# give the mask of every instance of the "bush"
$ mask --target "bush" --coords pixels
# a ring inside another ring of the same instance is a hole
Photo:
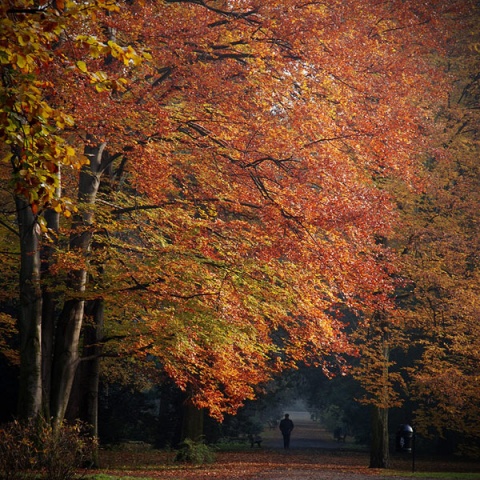
[[[188,463],[195,464],[212,463],[214,461],[215,457],[213,450],[209,446],[202,442],[196,442],[192,440],[187,438],[180,444],[179,449],[175,457],[175,461]]]
[[[92,464],[92,460],[97,444],[96,439],[88,435],[88,429],[86,425],[80,422],[70,425],[63,423],[57,435],[54,434],[53,430],[49,424],[43,426],[40,432],[39,439],[43,449],[41,452],[41,464],[46,473],[46,478],[50,480],[65,480],[73,478],[76,470],[80,467]]]
[[[94,451],[97,447],[96,440],[86,434],[87,430],[83,424],[79,422],[73,425],[63,423],[56,434],[48,422],[30,420],[26,422],[15,421],[0,429],[0,480],[15,480],[27,478],[34,471],[38,472],[40,478],[51,480],[68,480],[74,477],[76,469],[83,466],[93,458]]]
[[[0,480],[15,480],[25,478],[25,472],[36,467],[37,452],[34,431],[34,426],[32,422],[24,424],[15,421],[0,429]]]

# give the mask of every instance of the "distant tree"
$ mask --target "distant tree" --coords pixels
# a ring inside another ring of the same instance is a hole
[[[478,253],[480,249],[478,232],[480,196],[478,149],[480,118],[478,111],[480,96],[478,47],[480,39],[478,5],[471,4],[467,18],[461,18],[465,28],[456,30],[455,39],[443,61],[455,86],[437,119],[443,127],[442,135],[437,138],[438,146],[425,161],[427,170],[423,195],[414,199],[406,197],[400,206],[411,222],[399,243],[402,247],[406,275],[411,279],[410,311],[406,315],[406,327],[410,329],[411,340],[421,354],[411,371],[412,397],[419,402],[415,419],[416,428],[424,435],[445,437],[451,431],[464,440],[462,450],[478,456],[480,436],[478,412],[479,392],[475,375],[480,365],[478,342],[480,325],[478,321],[479,271]]]

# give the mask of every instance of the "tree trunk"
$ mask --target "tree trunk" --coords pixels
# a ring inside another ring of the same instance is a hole
[[[377,406],[373,406],[372,417],[372,441],[370,455],[370,468],[388,468],[389,460],[389,445],[388,422],[388,408],[381,408]]]
[[[58,427],[64,418],[73,382],[80,357],[80,334],[83,322],[85,303],[84,293],[86,289],[87,279],[87,272],[84,267],[71,272],[67,283],[70,298],[66,301],[56,329],[55,348],[52,372],[51,410],[54,427]],[[79,190],[79,207],[81,211],[74,219],[72,227],[73,234],[70,239],[70,249],[83,255],[87,256],[92,240],[93,206],[95,202],[104,165],[102,160],[105,143],[97,147],[86,147],[85,152],[90,161],[89,166],[84,167],[80,173]]]
[[[386,330],[385,328],[382,328],[381,347],[381,359],[383,366],[382,382],[383,386],[382,398],[379,399],[380,404],[373,406],[372,419],[372,442],[370,456],[370,468],[388,468],[389,460],[389,443],[388,420],[389,408],[388,410],[389,400],[389,368],[390,352]]]
[[[83,329],[82,340],[83,345],[82,358],[77,369],[67,409],[66,418],[71,421],[79,419],[86,423],[89,429],[89,435],[98,438],[98,406],[100,371],[100,360],[103,348],[104,303],[103,299],[97,299],[92,301],[88,302],[86,316],[91,317],[88,323],[84,325]],[[98,449],[93,453],[93,460],[94,466],[99,466]]]
[[[182,428],[182,432],[181,439],[182,441],[188,438],[194,441],[201,441],[203,436],[204,420],[204,410],[199,409],[193,405],[188,401],[184,404],[183,413]]]
[[[49,270],[56,243],[44,242],[41,249],[41,266],[42,288],[42,352],[42,391],[43,403],[42,408],[45,418],[49,419],[51,416],[50,407],[51,377],[52,361],[56,321],[60,300],[54,290],[54,280],[50,275]],[[59,213],[49,208],[44,215],[48,230],[57,236],[59,229],[60,217]],[[57,196],[60,197],[61,193],[60,187],[57,190]]]
[[[103,348],[104,306],[104,299],[96,299],[93,303],[93,325],[88,327],[85,332],[84,339],[85,346],[84,349],[84,355],[91,358],[85,362],[85,367],[87,382],[87,389],[86,404],[85,421],[90,425],[91,429],[90,434],[94,437],[98,438],[99,434],[98,427],[98,408],[99,394],[100,372],[100,361]],[[94,453],[93,460],[95,466],[99,466],[98,445]]]
[[[76,374],[67,410],[67,418],[72,421],[78,419],[82,420],[88,424],[90,428],[90,434],[98,438],[98,403],[100,368],[100,359],[103,348],[104,302],[102,298],[87,302],[86,313],[86,317],[90,320],[83,326],[82,342],[83,346],[82,355]]]
[[[94,324],[85,331],[84,342],[85,343],[84,352],[85,356],[91,357],[85,363],[86,377],[88,381],[87,389],[86,412],[85,420],[92,428],[91,432],[92,436],[98,437],[98,405],[100,372],[100,360],[103,348],[102,340],[103,338],[104,316],[104,303],[103,299],[98,299],[94,301],[93,310],[93,316]]]
[[[32,210],[26,200],[17,196],[16,201],[17,218],[20,236],[21,259],[20,278],[20,292],[19,325],[20,343],[20,379],[18,413],[21,418],[29,418],[38,415],[41,411],[42,403],[41,344],[42,300],[40,281],[40,229]]]

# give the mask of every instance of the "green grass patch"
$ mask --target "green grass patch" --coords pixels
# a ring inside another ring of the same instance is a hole
[[[152,477],[143,477],[121,476],[115,476],[104,474],[96,474],[92,476],[85,477],[85,480],[152,480]]]
[[[214,444],[214,447],[216,451],[221,452],[234,452],[251,451],[252,447],[244,442],[224,442],[226,443],[221,442],[223,443],[218,443]],[[257,449],[258,451],[258,447],[256,447]]]
[[[384,472],[389,474],[387,475],[394,477],[396,476],[406,478],[419,479],[426,478],[430,479],[461,480],[479,480],[479,473],[455,472],[415,472],[395,471],[387,470]]]

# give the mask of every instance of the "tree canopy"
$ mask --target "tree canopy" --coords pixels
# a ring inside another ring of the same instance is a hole
[[[439,109],[448,102],[451,78],[442,61],[453,34],[452,26],[467,8],[466,3],[410,2],[347,2],[174,0],[126,2],[13,0],[2,6],[0,115],[5,206],[1,222],[8,265],[20,271],[21,411],[27,417],[47,410],[58,422],[64,417],[76,369],[88,343],[85,332],[95,326],[97,334],[91,345],[103,345],[93,356],[133,356],[158,368],[188,392],[192,402],[218,418],[234,410],[274,373],[304,361],[329,371],[345,365],[344,355],[357,352],[346,332],[342,312],[347,310],[367,319],[393,312],[400,274],[396,255],[384,239],[393,235],[399,221],[396,193],[385,185],[395,181],[411,194],[424,191],[423,163],[430,148],[439,143]],[[19,265],[10,259],[19,252]]]

